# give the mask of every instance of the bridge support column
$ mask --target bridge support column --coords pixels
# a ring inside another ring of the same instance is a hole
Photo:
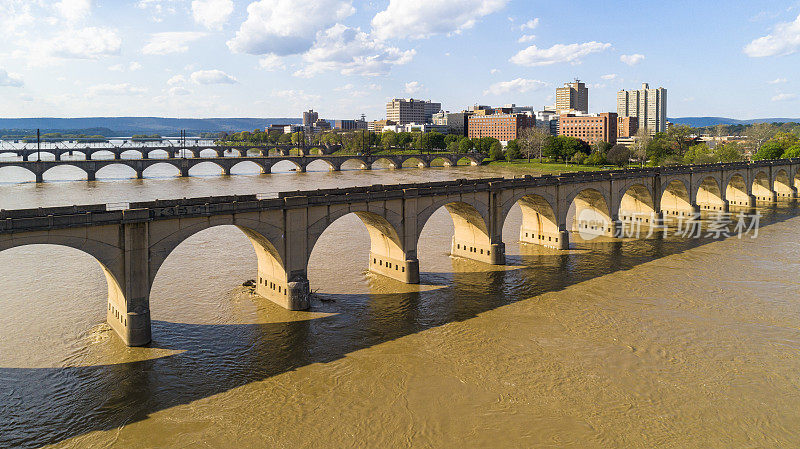
[[[87,180],[90,181],[95,181],[96,179],[96,172],[93,170],[87,170]]]
[[[304,173],[308,170],[307,169],[306,165],[301,165],[303,164],[299,165],[297,172]]]
[[[143,170],[136,170],[136,179],[143,179]]]
[[[369,270],[375,273],[409,284],[417,284],[420,282],[419,275],[419,263],[415,256],[406,255],[405,260],[391,258],[385,255],[370,252],[369,259]]]
[[[539,229],[528,228],[523,224],[520,233],[520,242],[528,244],[534,244],[557,249],[569,249],[569,233],[564,226],[559,229],[550,231]]]
[[[107,313],[107,321],[127,346],[142,346],[148,344],[151,340],[151,325],[149,305],[150,284],[149,277],[149,259],[148,222],[124,224],[123,237],[124,241],[123,268],[123,279],[119,279],[120,285],[107,274],[109,278],[109,295]]]
[[[36,181],[36,183],[42,183],[44,182],[43,177],[43,175],[44,174],[36,172],[38,173],[35,173]]]
[[[224,175],[229,176],[231,175],[231,168],[229,167],[223,167]]]
[[[505,263],[505,245],[501,242],[497,243],[483,244],[457,239],[454,235],[451,245],[451,255],[470,259],[494,265],[501,265]]]
[[[189,168],[187,167],[181,167],[180,170],[180,177],[188,177],[189,175]]]

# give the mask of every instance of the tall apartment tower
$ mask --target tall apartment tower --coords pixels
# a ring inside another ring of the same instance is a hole
[[[427,123],[431,123],[432,116],[441,111],[441,103],[436,103],[429,101],[417,100],[413,99],[393,99],[386,104],[386,119],[401,125],[412,123],[420,124]]]
[[[558,113],[574,111],[584,113],[588,113],[588,89],[584,83],[577,79],[571,83],[567,83],[562,87],[556,89],[556,101],[555,108]]]
[[[318,119],[318,113],[313,110],[313,109],[306,112],[303,112],[303,126],[306,127],[310,127],[314,125]]]
[[[637,117],[639,128],[646,128],[652,134],[659,132],[665,132],[667,123],[667,90],[662,87],[655,89],[650,89],[648,83],[643,83],[641,89],[628,91],[622,90],[618,92],[617,99],[617,112],[619,117]]]

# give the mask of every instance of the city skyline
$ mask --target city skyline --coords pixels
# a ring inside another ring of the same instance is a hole
[[[475,104],[543,106],[553,104],[555,89],[577,77],[589,86],[589,113],[615,111],[617,91],[635,89],[645,82],[670,89],[669,116],[722,116],[742,119],[798,115],[798,82],[790,77],[800,50],[800,2],[782,2],[779,8],[759,1],[724,10],[712,5],[683,2],[634,8],[621,1],[600,9],[587,2],[530,5],[521,0],[385,1],[375,3],[343,0],[323,1],[142,0],[126,5],[96,0],[63,0],[49,5],[17,0],[0,0],[0,23],[7,31],[0,39],[0,95],[5,99],[1,117],[157,116],[204,117],[294,117],[311,107],[327,118],[383,118],[387,99],[409,97],[440,101],[444,110],[460,110]],[[624,19],[625,27],[608,26]]]

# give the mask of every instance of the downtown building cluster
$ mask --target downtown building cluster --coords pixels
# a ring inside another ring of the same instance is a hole
[[[315,133],[331,130],[348,131],[361,130],[377,133],[390,132],[436,132],[474,138],[490,137],[499,140],[503,145],[512,140],[520,138],[524,130],[537,127],[545,130],[551,134],[577,138],[591,145],[601,142],[631,144],[640,130],[653,134],[667,130],[667,90],[663,87],[652,89],[645,82],[639,90],[620,90],[617,95],[617,112],[589,113],[589,89],[584,82],[577,79],[556,88],[554,105],[537,110],[531,106],[518,106],[512,103],[496,107],[479,105],[457,112],[444,111],[440,102],[410,98],[394,98],[386,103],[386,119],[367,122],[362,114],[361,119],[328,121],[319,118],[318,113],[312,110],[304,112],[302,125],[274,125],[270,128],[286,133],[298,132]]]

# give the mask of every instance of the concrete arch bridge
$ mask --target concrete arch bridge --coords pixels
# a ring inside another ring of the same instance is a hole
[[[515,206],[522,208],[521,242],[568,249],[570,232],[589,229],[600,235],[612,236],[617,218],[650,213],[667,216],[691,215],[700,210],[725,210],[732,207],[797,199],[799,158],[776,161],[655,168],[506,179],[498,178],[428,183],[389,185],[280,193],[277,198],[262,199],[254,195],[213,197],[131,203],[117,211],[104,205],[93,205],[0,211],[0,251],[30,244],[54,244],[75,248],[93,256],[103,268],[108,282],[108,321],[128,345],[146,345],[151,339],[149,298],[151,286],[161,265],[175,248],[197,232],[220,225],[236,225],[251,241],[258,259],[256,292],[288,309],[309,308],[308,264],[312,249],[323,232],[338,219],[351,213],[361,218],[372,240],[368,265],[372,271],[401,282],[419,283],[417,246],[423,228],[439,208],[446,208],[455,224],[450,254],[490,264],[503,264],[506,256],[501,232],[508,213]]]
[[[225,175],[230,175],[233,168],[242,163],[248,162],[256,164],[263,173],[270,173],[275,164],[285,161],[292,163],[298,172],[305,172],[308,166],[316,161],[324,161],[332,171],[339,171],[344,163],[354,161],[363,169],[371,169],[377,162],[386,162],[392,169],[400,169],[409,161],[420,167],[430,167],[435,160],[441,160],[444,165],[453,166],[463,159],[472,165],[480,165],[487,156],[481,153],[422,153],[420,154],[405,154],[364,156],[350,155],[334,156],[330,155],[286,156],[252,156],[232,157],[145,159],[67,160],[38,161],[0,160],[0,169],[7,167],[18,167],[30,171],[35,177],[37,182],[44,182],[44,175],[54,167],[65,166],[77,167],[85,172],[89,181],[96,180],[97,174],[104,168],[110,166],[127,166],[134,170],[137,179],[143,178],[145,170],[155,165],[166,164],[175,167],[181,177],[189,176],[189,171],[195,166],[206,163],[216,164]]]

